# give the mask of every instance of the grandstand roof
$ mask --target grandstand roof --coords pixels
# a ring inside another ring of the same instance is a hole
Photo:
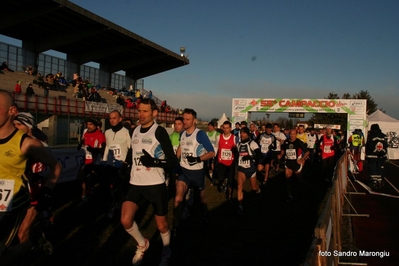
[[[34,1],[28,0],[2,0],[1,5],[1,12],[0,34],[21,40],[37,54],[52,49],[69,55],[77,60],[76,64],[83,64],[91,61],[106,65],[107,71],[111,73],[121,70],[127,71],[130,78],[139,79],[189,64],[188,59],[125,29],[67,0],[38,0]]]

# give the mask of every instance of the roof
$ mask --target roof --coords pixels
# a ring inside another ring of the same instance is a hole
[[[394,122],[399,123],[399,120],[395,119],[396,118],[391,117],[383,112],[379,110],[376,111],[368,116],[368,118],[369,122],[373,122],[371,121],[378,122]]]
[[[3,0],[1,4],[1,15],[0,34],[21,40],[37,54],[51,49],[57,51],[62,52],[76,59],[78,65],[93,61],[105,66],[107,71],[111,73],[123,70],[133,79],[139,79],[189,64],[188,59],[125,29],[77,5],[66,0],[38,0],[34,1],[28,0]]]

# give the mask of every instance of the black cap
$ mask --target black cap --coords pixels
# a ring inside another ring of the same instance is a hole
[[[240,132],[244,132],[248,135],[250,135],[250,130],[248,129],[250,128],[244,127],[240,129]]]
[[[273,128],[272,124],[271,123],[267,123],[265,127],[268,128]]]

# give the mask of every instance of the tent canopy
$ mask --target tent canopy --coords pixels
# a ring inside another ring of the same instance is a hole
[[[383,112],[379,110],[376,111],[368,116],[368,118],[369,122],[373,121],[380,122],[390,122],[399,123],[399,120],[395,119],[396,118],[391,117]]]
[[[229,120],[225,114],[224,112],[222,116],[217,122],[218,126],[219,129],[221,125],[223,125],[224,122]]]

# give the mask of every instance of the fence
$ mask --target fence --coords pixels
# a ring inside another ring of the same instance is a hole
[[[339,256],[335,255],[342,252],[341,232],[342,220],[342,216],[353,216],[349,214],[344,214],[343,209],[346,197],[348,182],[348,155],[346,152],[338,161],[335,168],[333,182],[331,190],[328,196],[322,213],[315,228],[314,235],[315,237],[309,250],[304,265],[324,265],[341,265],[345,264],[356,265],[368,265],[363,263],[347,263],[339,262]],[[359,216],[366,216],[368,215],[356,214]]]

